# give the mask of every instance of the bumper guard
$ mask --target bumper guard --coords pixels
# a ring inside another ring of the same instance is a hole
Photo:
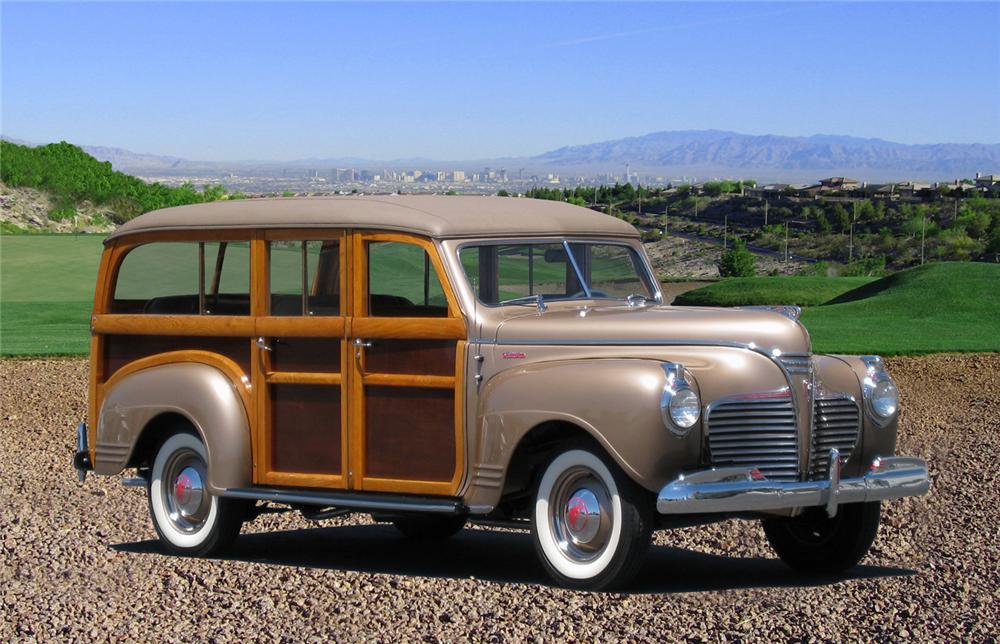
[[[81,422],[77,427],[77,447],[73,462],[77,475],[78,479],[81,483],[85,481],[87,472],[93,470],[88,445],[88,440],[86,424]]]
[[[656,507],[660,514],[725,513],[751,512],[817,506],[824,506],[829,517],[836,516],[838,504],[879,501],[926,494],[930,481],[926,462],[922,459],[910,457],[894,457],[876,458],[862,477],[840,479],[841,464],[838,450],[831,448],[829,460],[831,464],[826,480],[799,482],[768,481],[756,468],[715,468],[682,475],[662,488],[658,495]]]

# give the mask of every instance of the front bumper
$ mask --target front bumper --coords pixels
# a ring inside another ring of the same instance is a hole
[[[825,506],[828,516],[835,516],[838,504],[879,501],[924,494],[929,490],[930,481],[926,461],[911,457],[895,457],[877,458],[870,464],[866,475],[841,480],[839,452],[831,450],[829,462],[833,465],[826,480],[801,482],[782,482],[766,480],[756,468],[716,468],[681,476],[661,489],[657,499],[657,511],[662,514],[739,513],[819,506]]]

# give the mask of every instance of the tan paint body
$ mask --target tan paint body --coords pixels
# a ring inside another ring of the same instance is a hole
[[[499,502],[510,460],[524,436],[543,422],[569,422],[592,436],[635,482],[654,492],[681,473],[706,467],[704,412],[713,401],[734,395],[791,389],[799,420],[801,466],[808,460],[812,398],[804,394],[805,381],[782,369],[775,355],[809,355],[810,343],[803,325],[777,314],[756,310],[689,308],[656,305],[632,308],[607,301],[552,302],[544,313],[531,306],[488,307],[477,302],[463,274],[459,256],[461,246],[497,239],[502,228],[492,218],[488,234],[455,238],[443,233],[433,243],[452,291],[448,295],[467,329],[459,376],[464,446],[464,470],[456,475],[454,492],[473,508],[485,511]],[[246,396],[231,374],[204,364],[176,364],[141,369],[107,387],[92,441],[97,473],[112,474],[122,470],[147,423],[163,412],[185,415],[199,430],[209,450],[210,490],[249,486],[253,478],[252,430]],[[694,374],[703,404],[702,420],[682,438],[669,431],[660,416],[659,402],[665,379],[662,362],[680,363]],[[861,379],[866,368],[859,358],[846,356],[813,356],[816,390],[845,393],[862,403]],[[874,456],[894,453],[897,426],[876,427],[865,413],[860,441],[844,471],[855,476]],[[630,245],[645,257],[642,245],[632,234],[621,234],[618,221],[604,229],[592,221],[585,234],[575,235],[572,228],[517,239],[524,242],[583,238]],[[211,223],[189,208],[181,218],[152,217],[150,231],[179,230],[190,217],[211,234]],[[106,256],[144,231],[134,223],[110,244]],[[280,222],[261,221],[263,227],[293,228],[286,201]],[[323,224],[315,203],[309,202],[308,226],[315,229]],[[434,225],[455,235],[466,230],[435,221]],[[233,228],[234,206],[229,204],[224,213]],[[106,258],[101,271],[115,271],[114,260]],[[476,204],[470,198],[443,202]],[[383,318],[365,322],[392,325]],[[385,202],[375,202],[385,218]],[[114,280],[104,277],[104,289]]]
[[[140,435],[150,421],[166,413],[178,414],[192,423],[202,438],[208,454],[209,490],[216,494],[228,487],[247,487],[251,481],[251,435],[247,411],[234,383],[219,369],[205,364],[193,363],[178,363],[147,368],[125,376],[112,387],[102,404],[96,432],[95,457],[95,472],[99,474],[115,474],[121,471],[129,461]]]

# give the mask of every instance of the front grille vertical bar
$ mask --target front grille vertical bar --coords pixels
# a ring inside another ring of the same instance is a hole
[[[776,362],[780,365],[789,384],[797,416],[797,426],[799,438],[799,480],[805,480],[809,471],[812,438],[814,430],[813,417],[813,399],[815,387],[815,378],[812,357],[810,353],[786,353],[775,356]]]

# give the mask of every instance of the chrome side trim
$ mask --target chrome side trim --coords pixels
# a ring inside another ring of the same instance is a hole
[[[829,478],[820,481],[784,482],[767,480],[754,468],[735,467],[704,470],[681,476],[662,488],[658,495],[656,509],[662,514],[731,513],[768,511],[782,509],[821,506],[834,513],[840,504],[888,500],[925,494],[929,490],[930,482],[926,461],[912,457],[875,458],[864,476],[845,479],[839,479],[839,468],[832,468]]]
[[[300,505],[313,505],[348,509],[399,512],[418,512],[455,515],[465,514],[468,510],[460,501],[451,499],[434,499],[423,497],[410,497],[399,495],[368,493],[348,493],[295,491],[267,488],[227,488],[220,496],[234,498]]]

